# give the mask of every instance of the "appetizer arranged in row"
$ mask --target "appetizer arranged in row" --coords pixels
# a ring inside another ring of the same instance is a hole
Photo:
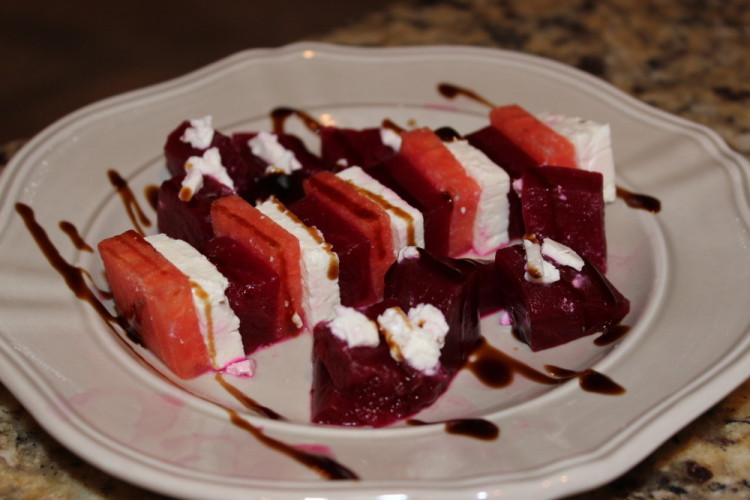
[[[116,307],[146,344],[178,377],[191,378],[209,370],[251,376],[247,355],[309,330],[313,335],[312,420],[325,424],[383,426],[421,410],[442,394],[479,340],[478,315],[505,309],[517,333],[534,351],[551,347],[615,326],[628,312],[629,303],[604,276],[607,264],[603,206],[615,189],[608,127],[553,115],[535,117],[516,105],[493,109],[488,126],[463,138],[425,128],[403,131],[380,127],[360,130],[318,127],[322,155],[314,156],[296,136],[264,132],[238,133],[230,137],[213,129],[210,118],[183,122],[166,140],[165,155],[172,177],[160,186],[158,204],[159,235],[143,237],[132,231],[102,241],[99,246]]]

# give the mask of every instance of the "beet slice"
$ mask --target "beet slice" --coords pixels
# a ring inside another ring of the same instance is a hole
[[[606,278],[595,266],[586,261],[581,271],[568,266],[556,264],[561,278],[556,282],[545,284],[532,283],[525,279],[526,254],[522,245],[514,245],[499,250],[495,257],[495,267],[500,285],[501,303],[511,317],[515,334],[535,352],[566,343],[581,337],[606,330],[618,324],[629,311],[630,303]]]
[[[256,136],[258,132],[241,132],[233,134],[232,142],[242,158],[249,167],[257,185],[256,199],[265,199],[272,195],[286,205],[293,203],[304,196],[303,181],[308,177],[322,171],[330,170],[330,168],[322,159],[310,152],[303,142],[299,137],[289,134],[276,134],[276,138],[281,146],[292,152],[301,165],[301,169],[295,171],[290,174],[277,173],[267,174],[266,170],[268,163],[251,152],[248,141]]]
[[[174,177],[185,172],[184,163],[192,156],[202,156],[207,149],[215,147],[220,153],[222,164],[226,169],[228,174],[234,182],[235,192],[246,199],[253,200],[257,197],[255,181],[253,173],[234,146],[231,138],[215,130],[210,145],[206,148],[196,148],[181,139],[186,129],[192,125],[186,120],[168,135],[164,148],[165,157],[168,170]]]
[[[246,251],[256,256],[256,260],[266,262],[280,277],[279,293],[267,296],[263,300],[277,303],[268,305],[269,309],[285,311],[279,317],[276,330],[273,334],[275,338],[280,339],[295,336],[301,332],[304,314],[302,301],[303,293],[302,288],[300,247],[298,239],[238,196],[233,195],[218,199],[211,205],[211,216],[214,232],[217,237],[229,237],[242,245]]]
[[[329,165],[332,171],[337,172],[350,166],[358,166],[365,169],[393,157],[396,153],[391,147],[382,142],[380,128],[353,129],[332,127],[321,127],[318,131],[321,143],[321,157],[324,162]]]
[[[229,286],[225,293],[231,307],[240,320],[240,330],[246,354],[250,354],[261,347],[271,345],[284,339],[283,333],[286,329],[286,308],[281,300],[274,300],[270,298],[283,296],[282,279],[278,272],[267,262],[230,237],[218,237],[210,240],[204,247],[204,254],[229,281]]]
[[[233,194],[230,188],[218,182],[211,177],[205,177],[202,188],[196,192],[189,201],[182,201],[179,197],[182,180],[186,177],[184,173],[164,181],[160,187],[158,195],[157,212],[157,223],[159,231],[171,237],[184,240],[200,251],[213,235],[213,230],[211,225],[210,208],[213,201],[219,198]]]
[[[392,266],[386,277],[386,299],[363,310],[367,317],[374,320],[389,307],[398,306],[405,312],[417,305],[428,303],[438,308],[443,314],[449,327],[437,369],[431,374],[414,369],[405,361],[398,362],[391,356],[388,344],[381,335],[379,345],[351,347],[332,333],[329,322],[321,323],[315,328],[313,353],[314,367],[312,399],[313,422],[337,425],[369,425],[377,427],[390,424],[415,413],[434,402],[448,387],[452,378],[465,361],[479,340],[476,268],[459,260],[438,258],[420,249],[415,255],[406,256]]]
[[[550,238],[569,247],[588,260],[602,272],[607,272],[607,248],[606,243],[604,202],[602,192],[603,177],[600,173],[565,167],[549,167],[534,167],[527,169],[522,179],[523,183],[521,201],[525,227],[527,232],[542,238]]]
[[[438,255],[449,255],[450,230],[454,204],[450,194],[431,184],[426,176],[414,167],[412,163],[401,155],[397,155],[381,163],[371,167],[365,171],[381,183],[394,191],[405,201],[422,213],[424,222],[425,248]]]
[[[343,269],[345,265],[354,265],[364,270],[369,267],[370,277],[363,276],[364,286],[374,292],[375,300],[382,298],[385,274],[395,259],[392,233],[389,216],[381,206],[364,195],[353,185],[330,172],[322,172],[306,179],[305,184],[306,197],[325,209],[330,214],[335,214],[336,219],[365,237],[371,248],[369,255],[369,264],[341,261],[341,273],[356,273],[351,269]],[[334,233],[339,231],[339,227],[331,227],[327,223],[325,230],[320,224],[312,223],[322,232],[326,240],[330,242],[335,252],[339,253],[337,246]],[[346,254],[345,247],[340,250]]]
[[[341,297],[341,303],[346,306],[357,307],[373,303],[380,299],[379,292],[373,281],[373,273],[371,269],[371,253],[373,249],[367,236],[354,224],[341,216],[340,212],[312,198],[305,197],[288,207],[302,222],[309,226],[317,227],[339,258],[339,286]]]

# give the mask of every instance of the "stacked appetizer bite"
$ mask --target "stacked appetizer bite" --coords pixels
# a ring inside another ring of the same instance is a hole
[[[316,157],[297,136],[263,131],[243,132],[228,136],[213,129],[210,117],[182,122],[167,138],[164,154],[171,177],[160,186],[157,210],[160,234],[145,238],[132,231],[102,241],[99,247],[118,313],[176,376],[188,379],[210,371],[250,376],[249,354],[306,332],[313,334],[312,420],[323,424],[384,426],[415,413],[434,402],[443,393],[480,340],[479,315],[504,309],[519,337],[536,351],[613,327],[628,313],[629,303],[604,276],[607,265],[603,207],[614,198],[614,172],[608,126],[556,115],[535,116],[516,105],[493,108],[486,127],[462,137],[422,128],[404,131],[388,125],[359,130],[317,126],[321,155]]]

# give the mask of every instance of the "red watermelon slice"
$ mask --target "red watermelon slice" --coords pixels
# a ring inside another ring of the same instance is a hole
[[[214,368],[211,364],[207,347],[201,334],[196,310],[194,305],[189,278],[157,251],[139,234],[131,230],[117,236],[103,240],[98,246],[118,312],[139,334],[145,345],[177,376],[184,379],[192,378]]]
[[[575,149],[574,145],[565,137],[556,132],[519,105],[508,105],[495,108],[490,112],[490,121],[493,127],[506,136],[537,162],[542,165],[569,167],[577,168]]]
[[[481,188],[466,172],[464,168],[446,147],[438,135],[426,128],[402,132],[402,143],[400,153],[435,189],[447,194],[452,199],[449,233],[448,256],[457,256],[472,249],[473,241],[473,230]]]

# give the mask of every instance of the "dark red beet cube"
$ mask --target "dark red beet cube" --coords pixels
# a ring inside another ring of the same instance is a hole
[[[600,173],[581,170],[576,168],[544,166],[528,168],[521,179],[523,183],[521,200],[526,231],[543,239],[550,238],[571,248],[594,265],[602,272],[606,272],[607,264],[607,252],[604,219],[604,202],[602,192],[603,177]]]
[[[255,181],[251,171],[234,146],[231,139],[218,131],[214,131],[212,141],[208,148],[202,149],[195,148],[189,143],[180,140],[185,131],[190,125],[190,121],[185,121],[168,135],[164,148],[165,158],[169,172],[174,176],[184,173],[185,162],[192,156],[202,156],[207,149],[215,147],[219,150],[222,163],[226,169],[227,173],[234,183],[237,194],[247,199],[256,199],[256,193]]]
[[[193,195],[192,199],[186,202],[178,197],[185,174],[183,173],[163,182],[159,190],[157,209],[157,222],[159,231],[173,238],[181,239],[188,242],[197,249],[201,251],[205,244],[213,235],[210,216],[210,206],[214,200],[234,193],[231,189],[209,177],[205,177],[202,188]]]
[[[456,372],[463,365],[479,339],[476,268],[459,260],[437,258],[420,249],[418,256],[403,259],[390,269],[386,278],[386,299],[362,310],[373,321],[389,307],[398,306],[405,312],[420,304],[429,303],[440,309],[449,325],[438,368],[431,374],[415,370],[406,361],[395,362],[381,333],[381,343],[375,347],[351,347],[332,333],[328,323],[321,323],[315,328],[313,354],[314,366],[312,407],[313,421],[326,424],[383,426],[413,414],[430,405],[445,391]]]
[[[385,161],[366,170],[368,174],[395,192],[405,201],[422,213],[424,222],[425,248],[438,255],[448,255],[449,251],[450,225],[453,208],[453,201],[450,195],[437,189],[406,159],[402,156],[396,155]]]
[[[264,199],[272,195],[286,205],[291,204],[304,196],[303,180],[316,173],[331,169],[321,159],[308,150],[301,139],[296,136],[288,134],[277,134],[277,139],[280,145],[292,152],[301,165],[301,169],[293,172],[289,175],[281,173],[266,174],[266,169],[269,164],[262,159],[252,154],[248,141],[257,135],[257,132],[243,132],[233,134],[232,139],[234,146],[239,152],[244,162],[248,165],[257,185],[257,199]],[[249,200],[252,204],[256,200]]]
[[[467,261],[445,257],[437,257],[420,248],[416,257],[404,258],[394,264],[386,275],[385,297],[396,299],[408,309],[423,303],[429,303],[441,310],[450,328],[450,333],[446,338],[446,342],[441,354],[441,363],[448,373],[453,373],[461,367],[470,353],[476,346],[480,336],[479,325],[479,310],[478,267]]]
[[[373,303],[379,299],[378,292],[372,280],[371,261],[371,254],[373,250],[370,240],[358,227],[342,217],[338,211],[334,210],[312,198],[306,197],[287,207],[306,225],[316,227],[323,235],[339,258],[339,285],[342,305],[357,307]]]
[[[350,166],[358,166],[364,169],[382,162],[396,154],[392,148],[381,141],[381,128],[353,129],[348,129],[332,127],[321,127],[318,131],[321,142],[321,156],[324,162],[328,164],[333,171],[339,171]]]
[[[333,425],[382,427],[413,414],[432,403],[447,389],[451,377],[440,368],[434,375],[426,375],[412,368],[407,364],[394,361],[385,342],[375,347],[351,347],[331,333],[327,323],[321,323],[314,329],[312,411],[312,419],[315,423]]]
[[[538,163],[506,136],[492,126],[487,126],[464,137],[470,144],[483,152],[495,163],[503,168],[509,175],[512,181],[521,178],[527,168],[538,166]],[[520,199],[515,190],[511,189],[508,194],[510,212],[509,229],[509,238],[514,239],[522,237],[525,233]]]
[[[580,272],[569,266],[555,264],[561,276],[558,281],[546,284],[528,282],[525,278],[526,254],[523,245],[515,245],[498,250],[495,257],[495,267],[499,281],[502,304],[511,317],[514,331],[518,337],[528,344],[534,352],[563,344],[584,336],[604,331],[618,324],[629,311],[630,303],[606,278],[596,267],[587,262]]]
[[[225,292],[230,305],[240,321],[240,330],[246,354],[250,354],[261,347],[270,345],[284,339],[277,333],[283,331],[283,323],[285,316],[285,308],[280,299],[282,294],[280,277],[269,264],[248,251],[243,245],[228,237],[218,237],[208,241],[204,248],[204,254],[229,281],[229,286]]]

